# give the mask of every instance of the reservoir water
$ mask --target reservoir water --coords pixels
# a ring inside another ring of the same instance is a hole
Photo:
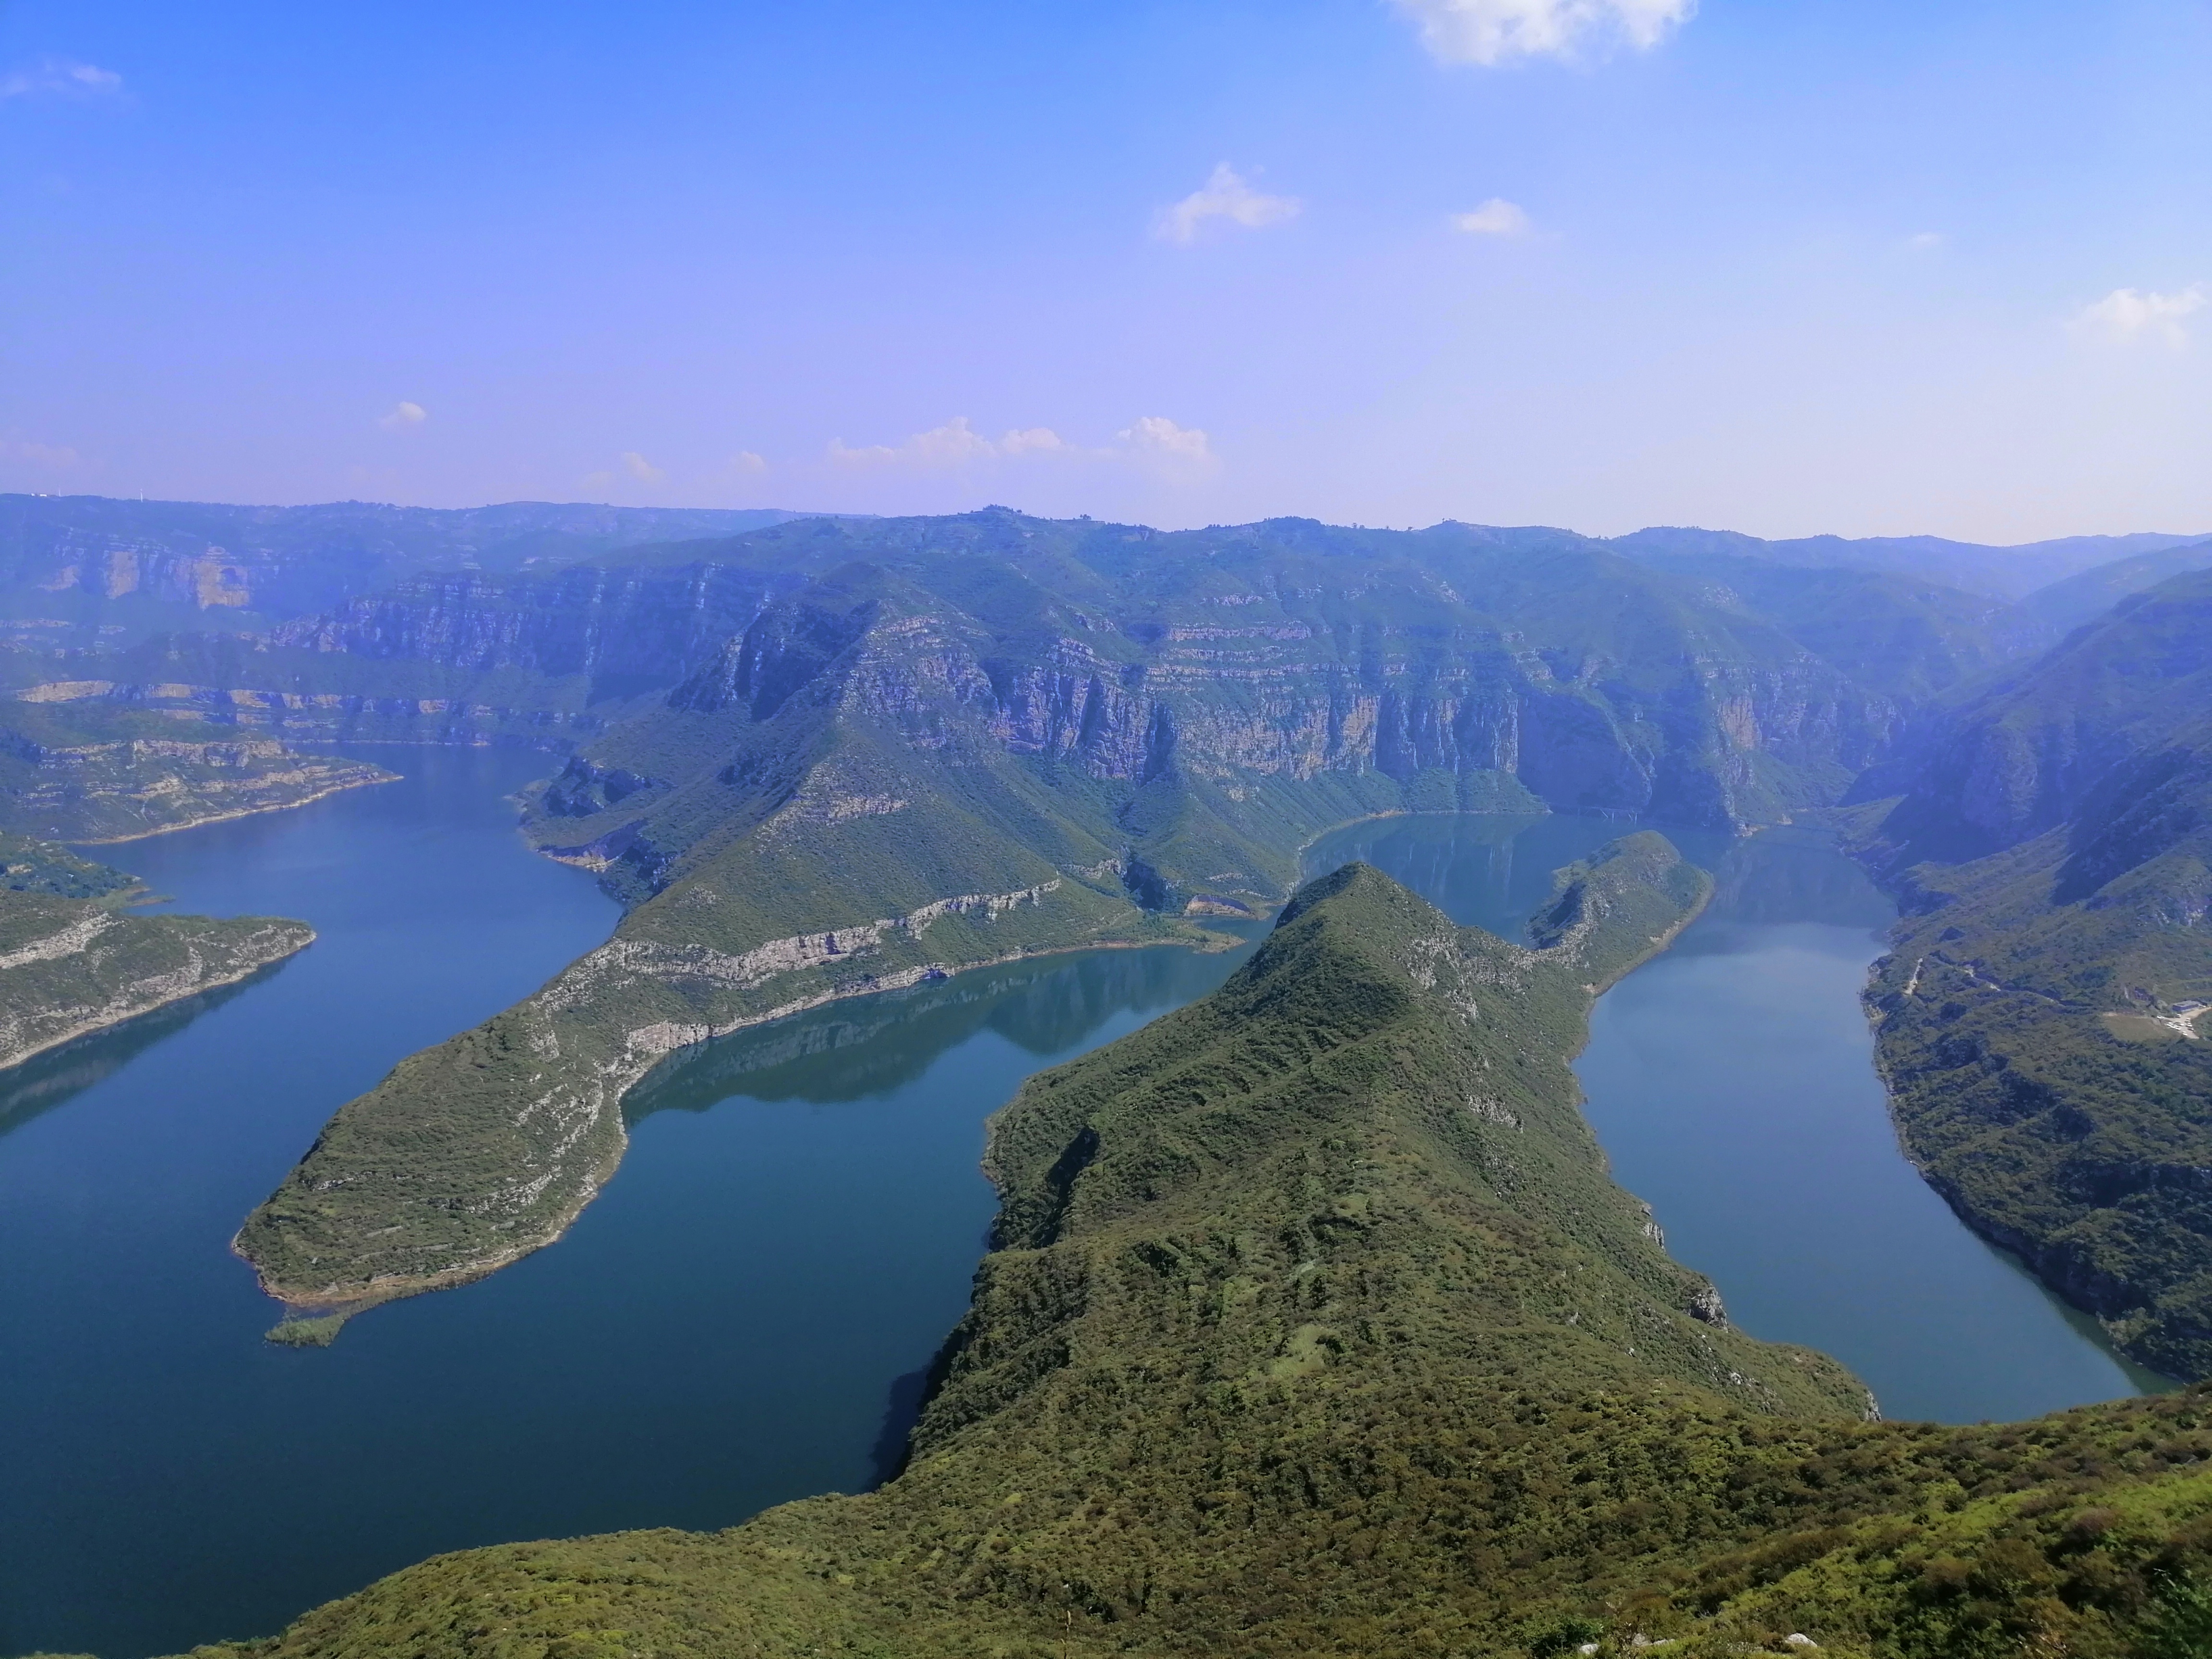
[[[227,1243],[335,1110],[405,1055],[515,1001],[608,933],[617,913],[586,876],[528,853],[505,797],[548,765],[529,752],[376,748],[360,751],[407,777],[301,808],[92,851],[199,912],[299,915],[319,928],[318,943],[251,984],[0,1076],[0,1655],[45,1650],[126,1659],[275,1631],[305,1609],[439,1550],[650,1524],[716,1528],[785,1499],[871,1485],[902,1436],[924,1368],[963,1310],[994,1201],[979,1168],[984,1121],[1030,1073],[1126,1032],[1219,983],[1235,955],[1154,949],[1053,958],[841,1006],[692,1051],[633,1095],[633,1144],[617,1178],[564,1240],[482,1283],[374,1310],[325,1351],[285,1351],[260,1340],[277,1314]]]
[[[1218,984],[1243,952],[1110,951],[1019,964],[825,1009],[684,1054],[633,1094],[631,1149],[617,1178],[562,1242],[479,1284],[372,1310],[325,1351],[284,1351],[259,1340],[276,1315],[226,1244],[330,1115],[401,1057],[514,1001],[607,933],[616,913],[586,876],[531,856],[504,798],[547,763],[514,750],[373,750],[405,781],[278,813],[99,850],[193,910],[301,915],[321,933],[313,948],[249,984],[0,1077],[0,1654],[45,1650],[127,1659],[273,1631],[307,1607],[440,1549],[643,1525],[719,1528],[785,1498],[869,1485],[894,1457],[928,1358],[962,1311],[994,1203],[977,1167],[985,1120],[1030,1073],[1122,1034]],[[1855,998],[1885,912],[1832,854],[1680,836],[1686,852],[1722,872],[1721,898],[1672,950],[1606,997],[1581,1071],[1618,1176],[1657,1207],[1678,1255],[1712,1273],[1747,1329],[1826,1346],[1869,1377],[1893,1415],[2002,1416],[2130,1392],[2132,1382],[2082,1327],[1954,1221],[1895,1152]],[[1313,849],[1312,872],[1364,856],[1468,921],[1511,935],[1550,890],[1551,872],[1629,826],[1562,817],[1399,820],[1355,826]]]

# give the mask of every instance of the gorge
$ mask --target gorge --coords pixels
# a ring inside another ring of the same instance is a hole
[[[1413,974],[1415,1005],[1437,992],[1424,962],[1522,988],[1489,1017],[1546,1031],[1547,1089],[1571,1102],[1559,1012],[1608,981],[1515,980],[1605,933],[1609,905],[1675,914],[1608,946],[1626,963],[1664,945],[1699,902],[1690,866],[1717,879],[1718,896],[1644,974],[1601,1003],[1583,1066],[1591,1118],[1655,1214],[1626,1214],[1643,1244],[1602,1245],[1646,1291],[1664,1228],[1721,1291],[1669,1267],[1673,1316],[1723,1335],[1794,1336],[1838,1352],[1896,1413],[2022,1414],[2166,1384],[2131,1371],[1969,1237],[1903,1164],[1881,1124],[1856,981],[1889,921],[1883,902],[1790,820],[1839,836],[1906,899],[1870,1008],[1902,1124],[1931,1179],[1990,1237],[2017,1246],[2123,1341],[2175,1373],[2199,1370],[2191,1275],[2202,1237],[2179,1127],[2201,964],[2191,673],[2175,641],[2190,637],[2196,553],[2179,537],[2080,586],[2142,591],[2076,637],[2050,647],[2059,599],[2039,610],[1991,574],[1993,551],[1644,533],[1614,541],[1450,525],[1417,533],[1346,531],[1295,520],[1173,535],[999,511],[938,520],[792,520],[700,544],[635,545],[453,572],[421,565],[344,589],[320,611],[165,636],[101,621],[81,640],[7,655],[21,753],[126,756],[146,769],[81,795],[88,825],[107,802],[193,799],[194,770],[227,744],[301,782],[418,773],[451,747],[324,749],[337,739],[501,745],[470,762],[518,785],[551,919],[597,919],[526,973],[494,974],[371,1067],[329,1069],[304,1096],[343,1108],[246,1222],[240,1249],[303,1316],[276,1328],[286,1342],[328,1341],[345,1316],[426,1290],[496,1275],[450,1296],[382,1309],[331,1354],[257,1351],[253,1364],[328,1368],[350,1403],[337,1414],[374,1419],[397,1356],[428,1376],[445,1364],[453,1403],[517,1398],[515,1362],[536,1354],[520,1398],[543,1401],[486,1441],[538,1447],[584,1399],[575,1387],[619,1389],[623,1341],[580,1364],[566,1316],[612,1297],[594,1318],[673,1286],[626,1328],[668,1354],[701,1429],[690,1444],[726,1437],[713,1406],[750,1349],[727,1346],[759,1314],[697,1306],[700,1264],[728,1260],[745,1295],[781,1285],[795,1353],[850,1347],[803,1302],[839,1251],[834,1223],[803,1255],[765,1233],[690,1231],[722,1194],[794,1236],[844,1213],[869,1163],[835,1134],[714,1129],[688,1158],[641,1166],[644,1148],[675,1144],[672,1104],[882,1095],[869,1158],[918,1159],[940,1172],[931,1203],[871,1205],[872,1260],[930,1267],[875,1325],[889,1344],[796,1395],[797,1366],[758,1374],[763,1423],[811,1426],[781,1462],[759,1447],[716,1461],[641,1429],[573,1491],[549,1492],[526,1457],[477,1488],[513,1493],[495,1515],[471,1500],[447,1503],[455,1531],[426,1534],[395,1519],[398,1482],[459,1480],[424,1462],[466,1443],[434,1432],[405,1457],[379,1447],[379,1497],[342,1476],[353,1542],[294,1522],[276,1547],[301,1563],[264,1586],[286,1605],[228,1625],[268,1630],[306,1602],[435,1548],[534,1533],[738,1520],[762,1504],[851,1486],[900,1466],[905,1429],[925,1409],[917,1445],[1020,1399],[1030,1372],[985,1384],[981,1407],[959,1404],[936,1338],[956,1320],[988,1194],[957,1170],[973,1165],[975,1120],[1046,1060],[1127,1036],[1113,1052],[1157,1054],[1137,1015],[1188,1002],[1225,980],[1268,999],[1343,969],[1366,987],[1385,958]],[[127,1078],[299,981],[319,951],[240,995],[220,989],[19,1068],[12,1141],[77,1160],[42,1177],[107,1204],[118,1143],[72,1136],[99,1121],[74,1096]],[[772,1562],[836,1558],[839,1522],[738,1559],[702,1558],[698,1605],[842,1640],[935,1641],[841,1590],[817,1594]],[[1443,937],[1364,874],[1322,884],[1347,943],[1300,957],[1288,913],[1261,955],[1304,965],[1255,981],[1237,963],[1295,891],[1350,848],[1507,942]],[[1505,1141],[1481,1153],[1475,1178],[1523,1221],[1551,1214],[1571,1241],[1613,1197],[1591,1198],[1588,1132],[1554,1115],[1542,1175],[1531,1181]],[[1808,1358],[1686,1371],[1700,1338],[1648,1362],[1756,1413],[1840,1421],[1867,1395]],[[1851,1502],[2002,1463],[1987,1443],[1882,1434],[1812,1455],[1888,1470]],[[1281,1331],[1265,1371],[1289,1389],[1378,1359],[1334,1315]],[[1001,1156],[1001,1255],[1088,1176],[1078,1135],[1028,1200]],[[2035,1428],[2072,1480],[2109,1480],[2126,1414]],[[319,1615],[283,1650],[379,1652],[370,1637],[438,1571],[379,1589],[364,1626]],[[1467,1148],[1392,1138],[1382,1164],[1408,1192],[1460,1181]],[[955,1598],[982,1594],[1018,1650],[1035,1632],[1042,1585],[984,1573]],[[2021,966],[2055,937],[2093,946],[2072,980],[1994,972],[1997,940]],[[144,1652],[211,1628],[162,1622],[191,1602],[188,1571],[137,1633],[100,1639]],[[2112,1557],[2126,1591],[2110,1619],[2165,1616],[2149,1556]],[[525,1571],[596,1581],[637,1543],[587,1541]],[[1832,1563],[1821,1568],[1836,1629],[1862,1629],[1878,1593]],[[256,836],[350,819],[397,784],[261,820]],[[951,1354],[1002,1345],[989,1267]],[[1534,1109],[1478,1087],[1461,1103],[1482,1125],[1513,1137]],[[1560,1607],[1627,1593],[1615,1553],[1597,1578],[1561,1578]],[[208,1547],[252,1552],[264,1521],[239,1510],[204,1531]],[[1150,1617],[1146,1596],[1103,1589],[1064,1620]],[[1411,1340],[1430,1357],[1481,1338],[1463,1309]],[[1468,1641],[1499,1644],[1504,1603],[1458,1606]],[[1694,1618],[1750,1619],[1755,1598],[1699,1591]],[[2093,684],[2102,724],[2055,722],[2049,711]],[[1228,1095],[1210,1107],[1237,1150],[1257,1124]],[[1336,1212],[1310,1235],[1354,1247],[1366,1212]],[[1581,1388],[1576,1336],[1537,1368]],[[1176,1128],[1158,1145],[1164,1170],[1213,1129]],[[221,585],[162,602],[239,615]],[[1803,1274],[1840,1259],[1869,1270],[1840,1289]],[[2008,1192],[1988,1182],[1992,1152],[2031,1173]],[[1243,1276],[1230,1270],[1208,1319],[1243,1305]],[[1682,1613],[1680,1555],[1650,1556]],[[2027,1510],[1997,1522],[2000,1544],[2036,1534]],[[1296,1048],[1322,1029],[1302,1017],[1268,1037]],[[2116,1079],[2136,1091],[2114,1117],[2094,1092]],[[1620,1475],[1620,1502],[1653,1501],[1645,1475]],[[1338,1181],[1342,1136],[1307,1150]],[[2130,1408],[2182,1426],[2187,1401]],[[2059,1050],[2020,1048],[2018,1031],[2061,1033]],[[1172,1432],[1208,1434],[1218,1400]],[[1023,1281],[1030,1314],[1060,1280]],[[1837,1217],[1910,1218],[1853,1234]],[[1445,1002],[1481,1027],[1482,994]],[[949,1072],[923,1053],[933,1030]],[[624,1509],[620,1492],[661,1495]]]

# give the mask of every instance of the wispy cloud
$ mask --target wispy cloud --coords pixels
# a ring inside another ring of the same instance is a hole
[[[1292,220],[1303,210],[1303,203],[1296,198],[1267,195],[1258,191],[1228,162],[1218,163],[1204,186],[1157,214],[1152,232],[1158,239],[1186,246],[1194,241],[1206,224],[1219,220],[1243,228],[1256,229]]]
[[[1916,251],[1930,251],[1944,246],[1947,239],[1941,232],[1923,231],[1905,238],[1905,246]]]
[[[387,431],[406,431],[420,426],[427,420],[427,410],[418,404],[406,399],[397,403],[384,415],[379,417],[377,424]]]
[[[1073,448],[1051,429],[1042,427],[1008,431],[996,442],[973,429],[967,416],[957,416],[939,427],[910,436],[899,444],[849,447],[841,440],[833,440],[828,448],[830,460],[842,465],[860,467],[903,465],[931,470],[950,470],[996,459],[1073,453]]]
[[[740,450],[728,459],[718,471],[716,477],[725,481],[763,475],[769,471],[769,465],[762,455],[748,450]]]
[[[124,90],[121,75],[87,64],[47,57],[34,66],[10,71],[0,77],[0,100],[39,96],[93,98],[117,96]]]
[[[1589,49],[1625,45],[1638,51],[1652,49],[1694,14],[1696,0],[1390,0],[1395,9],[1414,21],[1424,46],[1440,61],[1493,66],[1518,58],[1540,57],[1573,58]]]
[[[831,441],[827,453],[831,464],[844,469],[951,472],[971,468],[1033,464],[1042,461],[1085,465],[1133,465],[1176,481],[1209,476],[1220,465],[1204,430],[1182,427],[1165,416],[1148,416],[1133,420],[1109,445],[1093,447],[1073,443],[1047,427],[1011,429],[995,441],[975,430],[967,417],[957,417],[896,444],[849,447],[841,440]]]
[[[665,481],[667,474],[665,470],[655,465],[638,452],[623,452],[619,458],[624,469],[631,477],[641,483],[653,485]]]
[[[2157,337],[2175,349],[2187,345],[2190,336],[2184,320],[2212,303],[2212,292],[2203,283],[2171,293],[2143,291],[2130,288],[2118,289],[2083,309],[2071,322],[2075,331],[2125,343],[2147,336]]]
[[[1528,234],[1532,224],[1524,209],[1504,198],[1492,198],[1473,210],[1452,216],[1453,228],[1465,234],[1516,239]]]

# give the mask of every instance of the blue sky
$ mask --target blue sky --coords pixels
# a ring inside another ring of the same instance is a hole
[[[318,7],[0,0],[0,488],[284,502],[349,497],[450,505],[518,498],[893,511],[951,511],[986,502],[1182,525],[1296,513],[1357,523],[1547,522],[1599,532],[1692,522],[1771,534],[1937,532],[2002,541],[2098,531],[2212,528],[2212,3],[2013,0],[1274,0],[1274,3],[883,3]]]

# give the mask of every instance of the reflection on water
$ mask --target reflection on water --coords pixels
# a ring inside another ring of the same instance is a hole
[[[139,1017],[65,1044],[0,1073],[0,1137],[22,1127],[114,1073],[141,1053],[283,969],[281,962],[264,967],[244,979],[164,1006]]]
[[[1168,948],[1106,951],[1003,964],[891,994],[836,1003],[680,1051],[641,1082],[624,1102],[625,1117],[633,1127],[651,1113],[672,1109],[704,1112],[738,1095],[756,1101],[828,1103],[892,1092],[917,1080],[943,1053],[986,1031],[1042,1060],[1091,1046],[1085,1038],[1120,1014],[1148,1015],[1181,1006],[1216,986],[1265,930],[1256,926],[1222,923],[1224,944],[1241,946],[1224,955]]]
[[[1674,1255],[1713,1276],[1735,1322],[1755,1336],[1806,1343],[1840,1358],[1869,1383],[1889,1416],[1958,1421],[2017,1418],[2162,1385],[2110,1352],[2093,1324],[2045,1291],[2013,1258],[1971,1234],[1907,1162],[1894,1136],[1859,994],[1895,909],[1856,866],[1814,834],[1784,828],[1737,842],[1716,861],[1713,902],[1668,952],[1629,976],[1599,1001],[1578,1071],[1589,1097],[1586,1109],[1621,1183],[1653,1205]]]
[[[1029,1075],[1213,988],[1243,953],[1156,949],[1043,958],[824,1008],[673,1056],[631,1102],[634,1145],[608,1189],[562,1242],[477,1285],[375,1310],[326,1352],[284,1352],[259,1340],[274,1315],[227,1242],[335,1108],[408,1052],[519,998],[605,934],[613,910],[582,874],[532,857],[502,798],[545,763],[541,757],[378,750],[408,781],[280,814],[108,850],[190,909],[301,915],[321,938],[271,975],[36,1061],[12,1079],[15,1133],[0,1136],[0,1458],[11,1501],[0,1507],[0,1651],[95,1651],[118,1659],[272,1632],[307,1607],[435,1552],[479,1543],[646,1526],[722,1527],[781,1500],[871,1484],[896,1462],[929,1360],[963,1311],[994,1200],[979,1168],[984,1121]]]
[[[536,757],[379,750],[410,779],[289,813],[136,843],[118,860],[198,910],[301,915],[323,938],[271,975],[26,1068],[8,1099],[16,1131],[0,1136],[0,1651],[92,1650],[118,1659],[271,1632],[307,1607],[434,1552],[484,1542],[642,1526],[721,1527],[779,1500],[871,1484],[895,1464],[927,1363],[962,1313],[994,1202],[978,1168],[985,1120],[1030,1076],[1214,988],[1248,951],[1112,951],[1023,963],[822,1009],[673,1056],[629,1103],[633,1145],[617,1177],[562,1242],[474,1286],[375,1310],[326,1352],[277,1351],[258,1340],[271,1315],[226,1242],[329,1113],[407,1052],[513,1001],[604,934],[612,913],[586,880],[526,854],[503,801]],[[1713,1273],[1748,1329],[1825,1346],[1866,1375],[1893,1411],[1996,1416],[2127,1391],[2127,1378],[2027,1280],[1965,1232],[1902,1161],[1891,1138],[1856,996],[1887,908],[1847,864],[1803,838],[1676,837],[1719,875],[1719,898],[1672,951],[1603,998],[1582,1071],[1596,1125],[1626,1184],[1656,1205],[1679,1255]],[[1566,865],[1631,826],[1564,817],[1397,819],[1357,825],[1316,846],[1310,872],[1365,858],[1468,921],[1515,938]]]

